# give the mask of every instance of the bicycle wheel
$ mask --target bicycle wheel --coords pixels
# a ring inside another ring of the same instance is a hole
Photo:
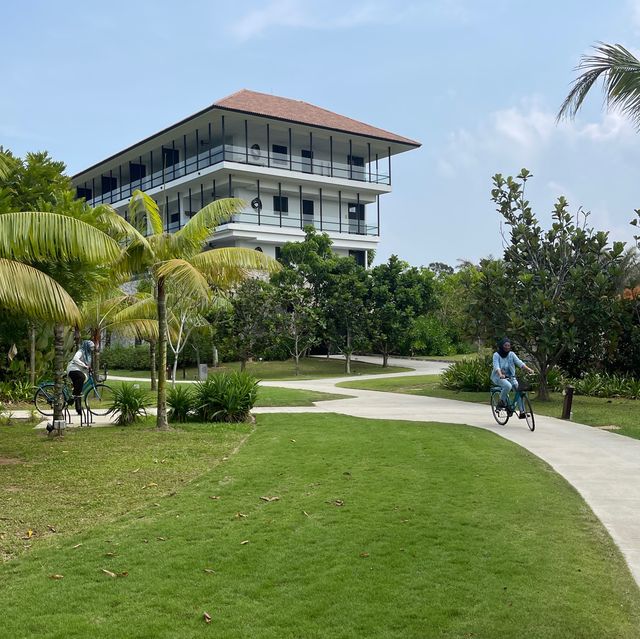
[[[493,416],[496,421],[499,425],[505,425],[508,421],[510,416],[509,411],[505,408],[498,408],[498,404],[500,400],[500,391],[493,391],[491,394],[491,407]]]
[[[86,407],[93,415],[100,416],[105,416],[109,414],[113,403],[114,395],[113,389],[109,386],[104,384],[98,384],[88,389],[84,397]]]
[[[52,417],[54,413],[55,396],[54,391],[54,383],[45,384],[38,388],[34,396],[34,404],[37,411],[45,417]]]
[[[530,431],[535,431],[535,420],[534,415],[531,404],[529,398],[526,396],[522,398],[524,403],[525,411],[525,418]]]

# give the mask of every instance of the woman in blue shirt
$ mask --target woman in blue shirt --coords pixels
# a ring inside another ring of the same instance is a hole
[[[497,386],[501,387],[500,401],[498,405],[499,408],[506,408],[508,395],[512,388],[518,389],[518,382],[516,378],[516,366],[530,373],[535,372],[530,368],[521,360],[517,356],[511,349],[511,341],[505,337],[498,344],[498,349],[493,355],[493,364],[491,376],[491,381]],[[524,418],[524,409],[521,400],[520,405],[520,418]]]

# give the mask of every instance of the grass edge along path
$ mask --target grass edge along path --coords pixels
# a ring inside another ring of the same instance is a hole
[[[606,639],[635,639],[640,622],[640,593],[612,539],[573,488],[541,461],[514,444],[489,432],[464,426],[364,419],[335,415],[278,415],[259,416],[257,427],[237,455],[225,459],[174,495],[158,499],[159,506],[138,510],[0,566],[0,592],[4,606],[3,627],[11,637],[205,637],[306,638],[511,637]]]
[[[573,395],[572,421],[609,430],[617,434],[640,439],[640,401],[617,398],[612,399],[580,396]],[[405,377],[342,382],[337,383],[336,387],[418,395],[485,404],[489,412],[489,392],[479,392],[457,391],[442,388],[439,383],[440,375],[418,375]],[[563,397],[561,393],[552,393],[550,402],[537,401],[534,393],[530,393],[534,412],[541,415],[560,418],[562,413]]]

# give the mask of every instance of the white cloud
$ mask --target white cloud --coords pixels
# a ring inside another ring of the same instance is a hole
[[[376,24],[394,24],[415,19],[419,16],[432,19],[462,21],[468,18],[467,12],[460,0],[433,0],[427,3],[421,2],[404,3],[401,7],[389,0],[370,0],[350,3],[347,8],[341,10],[327,2],[316,0],[271,0],[262,7],[249,11],[230,26],[230,32],[238,41],[245,41],[261,35],[275,27],[321,30],[347,29]]]

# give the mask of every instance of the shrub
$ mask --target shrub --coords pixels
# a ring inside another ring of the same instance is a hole
[[[182,422],[186,421],[190,412],[194,410],[195,403],[194,398],[194,394],[188,385],[182,384],[169,389],[167,396],[167,404],[170,409],[168,417],[170,421]]]
[[[33,386],[28,381],[22,380],[12,380],[14,381],[0,382],[0,401],[10,403],[24,402],[29,401],[33,398],[34,390]]]
[[[595,372],[590,372],[579,378],[570,380],[575,389],[576,394],[595,397],[603,397],[607,398],[616,397],[620,397],[630,399],[640,399],[640,380],[634,378],[629,376]]]
[[[150,353],[148,344],[144,344],[139,346],[112,346],[103,350],[100,355],[101,366],[106,366],[110,369],[139,370],[149,370],[150,366]]]
[[[117,413],[116,423],[120,425],[129,425],[139,420],[147,415],[146,408],[151,405],[151,401],[146,390],[138,387],[132,383],[123,382],[120,386],[113,386],[113,401],[110,408],[110,413]]]
[[[199,418],[205,421],[213,421],[236,422],[247,421],[251,409],[255,403],[257,395],[257,380],[245,372],[237,371],[232,373],[225,373],[209,376],[207,380],[196,384],[194,393],[196,410]]]
[[[492,367],[492,356],[480,356],[473,359],[463,360],[451,364],[441,375],[441,385],[445,388],[452,390],[467,391],[488,391],[492,384],[490,378]]]

